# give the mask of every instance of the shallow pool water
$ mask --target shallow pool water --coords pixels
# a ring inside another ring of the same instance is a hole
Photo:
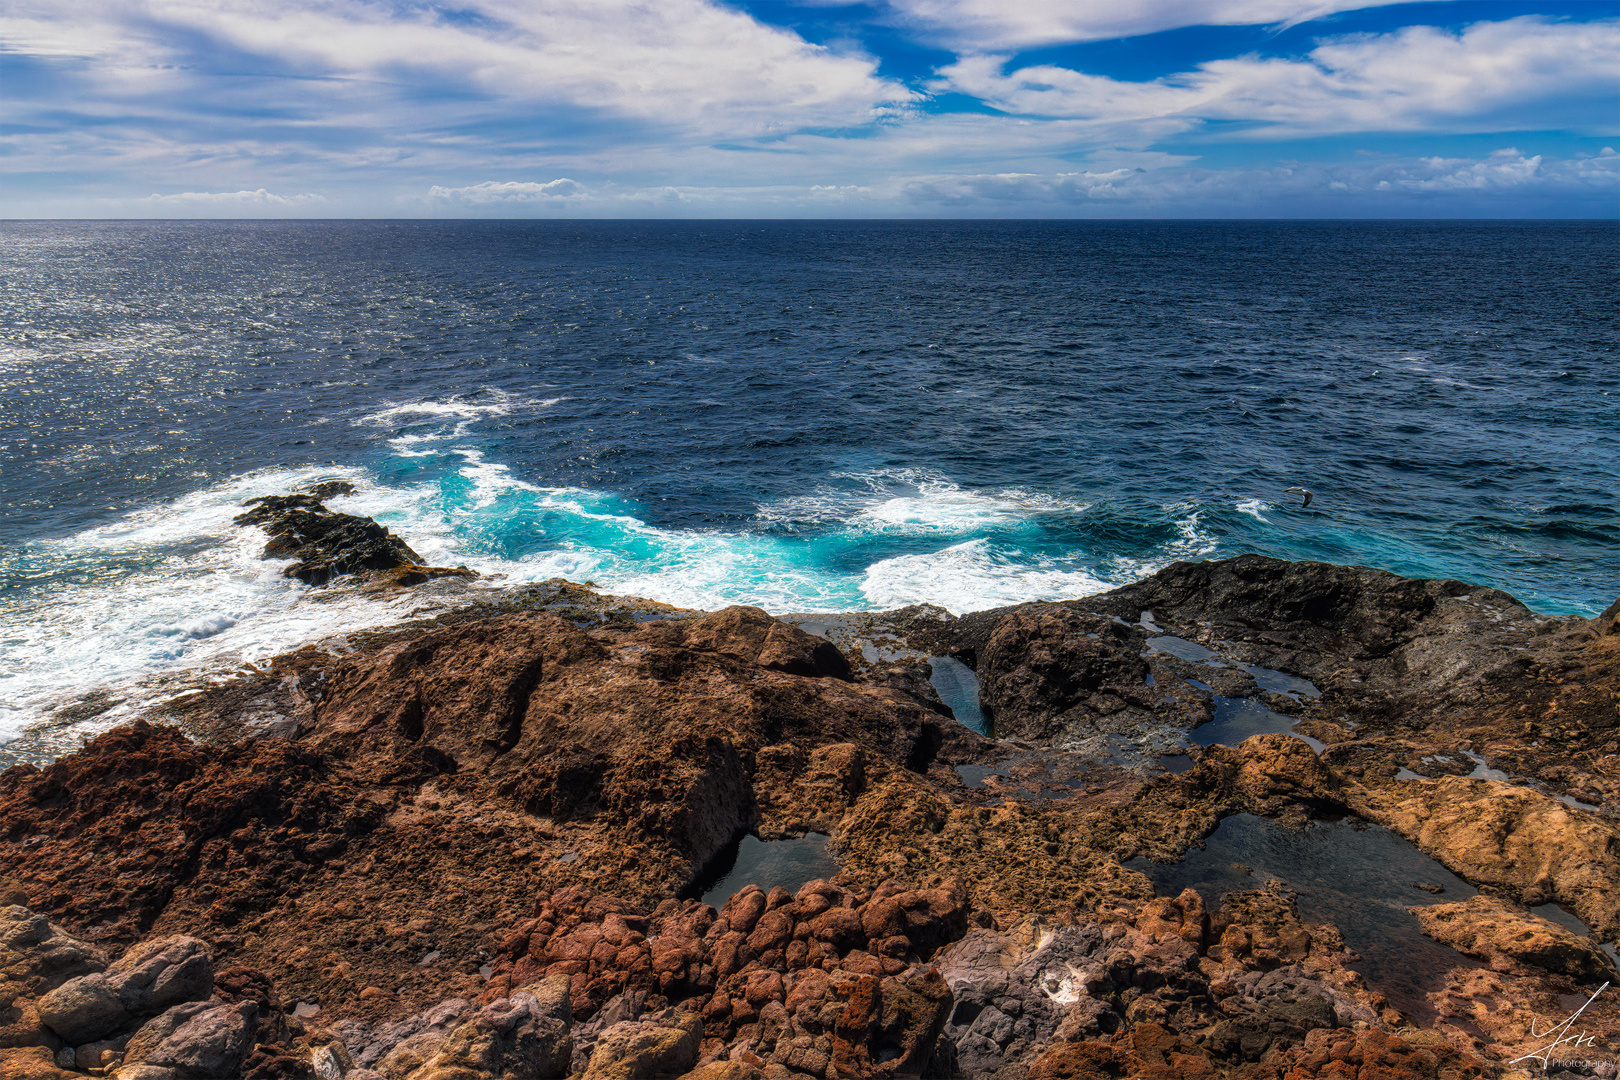
[[[1200,849],[1191,849],[1180,864],[1166,865],[1139,858],[1127,864],[1152,879],[1158,892],[1172,896],[1191,886],[1212,906],[1226,893],[1263,887],[1268,880],[1277,880],[1297,894],[1299,911],[1305,920],[1334,923],[1360,959],[1347,965],[1361,973],[1400,1010],[1415,1018],[1434,1018],[1426,994],[1440,987],[1446,970],[1459,965],[1478,966],[1465,956],[1422,935],[1418,919],[1406,908],[1466,900],[1478,891],[1398,835],[1358,819],[1314,823],[1298,831],[1272,820],[1245,814],[1226,818]],[[1417,886],[1440,887],[1435,894]]]
[[[838,873],[839,867],[829,848],[830,838],[824,834],[810,833],[798,838],[766,842],[751,834],[743,835],[712,859],[698,879],[680,893],[681,898],[697,898],[718,908],[731,896],[747,885],[754,884],[767,891],[779,885],[795,893],[804,883],[820,878],[829,880]]]
[[[1150,637],[1147,642],[1150,652],[1155,651],[1165,652],[1184,660],[1195,663],[1203,663],[1213,667],[1228,667],[1215,652],[1194,642],[1172,635]]]
[[[979,700],[979,687],[975,673],[961,661],[951,657],[929,657],[930,683],[958,721],[978,733],[987,737],[991,736],[991,724],[981,708]]]
[[[1216,744],[1235,747],[1253,735],[1267,733],[1287,734],[1304,741],[1320,754],[1326,744],[1293,731],[1297,718],[1275,712],[1252,698],[1234,698],[1212,695],[1215,719],[1192,730],[1189,735],[1197,744],[1206,746]]]
[[[1310,680],[1273,669],[1252,665],[1243,665],[1262,690],[1317,699],[1321,697],[1321,691]]]

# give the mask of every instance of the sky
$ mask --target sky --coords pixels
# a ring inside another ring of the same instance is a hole
[[[0,0],[0,217],[758,218],[1620,217],[1620,0],[1454,0],[1390,5],[1324,0],[444,0]]]

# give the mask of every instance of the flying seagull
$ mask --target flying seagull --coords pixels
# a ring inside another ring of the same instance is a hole
[[[1314,494],[1309,490],[1302,487],[1295,486],[1285,489],[1286,493],[1300,495],[1303,497],[1301,508],[1309,507]]]

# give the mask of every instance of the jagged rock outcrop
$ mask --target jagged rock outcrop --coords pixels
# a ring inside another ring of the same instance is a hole
[[[820,1076],[831,1065],[858,1075],[912,1075],[929,1061],[949,1003],[949,992],[925,959],[967,928],[967,898],[957,887],[909,891],[891,882],[865,893],[814,880],[798,890],[745,888],[718,910],[690,901],[666,900],[650,913],[639,915],[629,903],[576,888],[540,896],[535,916],[514,926],[501,941],[486,998],[541,975],[568,978],[574,1016],[587,1020],[607,1010],[631,1014],[596,1037],[589,1073],[613,1076],[597,1063],[607,1037],[645,1008],[678,1004],[696,1018],[706,1059],[723,1052],[762,1067],[771,1063]]]
[[[776,622],[758,609],[737,608],[698,618],[582,629],[548,612],[517,613],[376,639],[369,648],[336,656],[305,649],[274,666],[266,691],[297,724],[296,738],[194,745],[172,728],[140,724],[112,731],[42,771],[20,766],[0,776],[0,867],[15,871],[28,895],[108,941],[203,928],[231,939],[249,966],[273,965],[284,989],[314,998],[405,986],[409,1001],[473,995],[480,925],[514,920],[540,887],[582,881],[645,902],[674,892],[739,831],[829,828],[871,784],[926,757],[942,717],[894,689],[853,684],[821,640]],[[241,701],[227,686],[218,693],[226,709]]]
[[[1426,935],[1451,946],[1464,954],[1483,960],[1495,971],[1522,973],[1528,968],[1566,976],[1578,982],[1595,986],[1620,977],[1605,953],[1588,938],[1573,933],[1564,927],[1495,897],[1480,894],[1461,902],[1420,907],[1415,910]]]
[[[1469,881],[1509,888],[1527,905],[1562,901],[1598,932],[1611,936],[1620,933],[1620,876],[1615,873],[1620,854],[1620,822],[1573,808],[1529,788],[1499,781],[1446,777],[1430,781],[1416,780],[1389,785],[1357,800],[1364,814],[1402,834]]]
[[[443,577],[475,578],[479,575],[465,567],[447,568],[422,565],[424,560],[400,538],[370,518],[330,511],[321,500],[352,492],[350,485],[327,483],[312,493],[252,498],[245,503],[250,509],[232,519],[236,525],[261,527],[269,536],[262,558],[297,559],[282,573],[311,585],[323,585],[340,576],[356,574],[385,575],[388,583],[404,587]]]

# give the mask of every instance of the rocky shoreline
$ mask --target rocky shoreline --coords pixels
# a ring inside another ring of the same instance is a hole
[[[1364,1078],[1529,1076],[1540,1032],[1616,975],[1603,949],[1620,930],[1620,602],[1596,619],[1541,618],[1498,591],[1355,568],[1250,557],[1176,566],[1106,595],[955,616],[929,606],[871,615],[770,615],[752,608],[689,612],[561,582],[480,592],[439,617],[321,641],[168,703],[41,769],[19,764],[0,775],[0,952],[0,1077],[15,1078],[426,1080],[688,1076],[719,1080],[887,1076]],[[1157,897],[1145,866],[1178,861],[1235,815],[1255,815],[1300,830],[1313,820],[1358,820],[1396,833],[1478,891],[1456,900],[1414,881],[1409,904],[1390,909],[1457,958],[1404,996],[1364,973],[1339,926],[1313,918],[1285,879]],[[307,495],[249,511],[314,580],[360,568],[392,588],[451,575]],[[741,889],[717,908],[678,896],[743,833],[774,841],[812,832],[832,837],[835,878]],[[1612,988],[1581,1014],[1588,1043],[1556,1053],[1570,1076],[1615,1076],[1620,1014]],[[995,739],[958,724],[930,681],[930,657],[972,668]],[[1231,746],[1209,736],[1240,720],[1265,729]],[[345,553],[342,530],[367,545],[373,565]]]

